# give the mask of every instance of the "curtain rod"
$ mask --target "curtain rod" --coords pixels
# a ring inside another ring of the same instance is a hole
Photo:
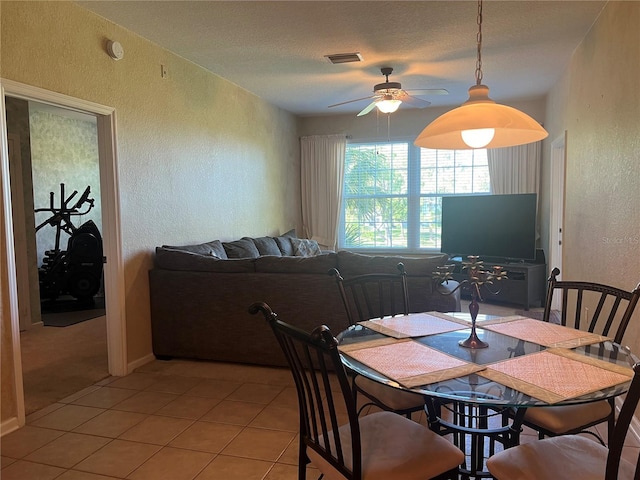
[[[298,137],[301,139],[305,138],[320,137],[326,137],[341,136],[341,134],[329,134],[325,135],[310,135]],[[352,139],[352,135],[345,135],[345,138],[348,139]]]

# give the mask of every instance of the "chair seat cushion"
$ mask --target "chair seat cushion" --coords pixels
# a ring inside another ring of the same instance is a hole
[[[590,438],[573,435],[566,435],[534,441],[502,451],[489,458],[487,462],[487,468],[494,477],[501,480],[604,480],[608,449]],[[635,467],[625,460],[621,460],[618,480],[633,480]]]
[[[356,386],[367,394],[376,399],[391,410],[397,411],[414,410],[424,409],[425,401],[422,395],[404,391],[385,385],[362,376],[357,376],[355,379]]]
[[[361,435],[363,480],[388,480],[393,478],[414,479],[428,479],[455,468],[463,462],[464,454],[450,442],[427,428],[400,415],[390,412],[377,412],[360,418],[359,422]],[[344,480],[344,477],[340,474],[314,450],[307,448],[307,454],[312,464],[318,468],[324,475],[325,480]],[[352,468],[351,436],[349,424],[341,426],[339,430],[347,467]],[[330,436],[332,445],[334,436]]]
[[[559,434],[574,431],[582,426],[587,425],[604,420],[611,412],[610,404],[604,400],[596,402],[583,404],[550,407],[539,407],[527,408],[523,421],[534,424],[554,433]]]

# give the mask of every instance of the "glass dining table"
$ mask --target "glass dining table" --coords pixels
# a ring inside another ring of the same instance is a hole
[[[500,449],[518,445],[525,408],[578,404],[608,399],[627,392],[633,373],[631,366],[632,360],[628,350],[599,335],[521,316],[498,317],[480,314],[477,318],[477,334],[489,347],[474,349],[462,347],[459,343],[470,335],[470,314],[427,312],[371,320],[354,325],[337,335],[343,365],[357,374],[398,389],[423,394],[429,427],[443,435],[452,434],[454,442],[466,453],[467,459],[460,469],[462,478],[491,478],[485,467],[486,458]]]

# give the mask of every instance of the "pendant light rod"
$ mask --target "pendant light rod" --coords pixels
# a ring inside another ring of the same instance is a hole
[[[496,103],[489,96],[489,88],[483,84],[482,57],[482,45],[483,1],[478,0],[477,17],[478,32],[476,37],[477,51],[475,74],[476,84],[469,88],[469,98],[463,105],[442,115],[429,124],[419,135],[414,144],[422,148],[456,150],[482,148],[497,148],[521,145],[536,142],[547,137],[548,133],[538,122],[526,114],[514,108]]]

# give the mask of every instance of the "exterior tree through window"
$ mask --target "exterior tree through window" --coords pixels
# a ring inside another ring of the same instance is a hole
[[[376,143],[352,143],[347,145],[344,181],[344,200],[339,232],[339,247],[355,250],[387,250],[413,252],[440,250],[441,198],[447,195],[464,195],[490,193],[489,174],[486,149],[453,151],[416,148],[410,140]]]

